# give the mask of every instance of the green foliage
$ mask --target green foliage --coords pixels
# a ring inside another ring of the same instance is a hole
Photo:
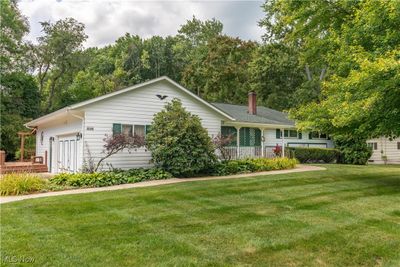
[[[21,66],[25,63],[21,58],[26,54],[26,46],[22,40],[29,30],[29,26],[27,20],[18,9],[16,0],[1,0],[0,3],[0,27],[1,31],[0,46],[0,72],[2,75],[6,73],[21,70]]]
[[[38,37],[38,45],[35,47],[34,52],[36,59],[35,64],[40,92],[43,96],[46,96],[47,103],[45,103],[44,110],[47,113],[55,109],[54,104],[58,95],[59,98],[65,89],[65,83],[71,83],[72,77],[81,64],[81,52],[83,48],[83,42],[88,38],[84,31],[85,26],[72,18],[67,18],[54,23],[46,22],[41,22],[43,36]]]
[[[5,112],[13,114],[18,114],[26,118],[33,118],[37,117],[40,113],[40,108],[37,103],[40,103],[40,96],[37,84],[33,76],[22,72],[12,72],[14,73],[2,74],[0,83],[2,87],[1,94],[1,103],[2,113]]]
[[[302,163],[314,163],[312,162],[321,163],[319,162],[328,163],[334,163],[339,161],[340,157],[340,151],[336,149],[319,148],[315,148],[293,147],[289,147],[288,150],[292,152],[295,158],[299,160],[301,164]]]
[[[186,87],[190,88],[205,99],[211,101],[218,102],[242,103],[247,100],[247,95],[250,90],[250,79],[249,64],[252,60],[254,52],[257,46],[256,42],[242,40],[223,35],[211,39],[203,49],[198,48],[202,52],[199,56],[192,58],[190,62],[183,72],[182,82]]]
[[[73,174],[67,173],[62,173],[57,175],[50,179],[50,182],[55,185],[61,186],[82,187],[101,187],[121,184],[132,183],[140,182],[150,180],[158,180],[172,178],[172,175],[169,173],[160,169],[153,168],[151,169],[133,169],[125,171],[95,172],[97,173],[77,173]]]
[[[146,137],[147,145],[152,154],[152,159],[156,165],[176,176],[193,176],[209,167],[216,161],[216,157],[214,153],[214,147],[206,129],[201,124],[200,118],[185,110],[179,99],[174,99],[164,107],[165,108],[154,116],[150,132]]]
[[[360,135],[370,137],[383,135],[392,136],[400,135],[400,113],[399,58],[400,52],[399,47],[400,1],[378,1],[374,0],[360,1],[290,1],[276,0],[267,2],[264,6],[266,17],[262,23],[266,28],[272,38],[286,44],[296,45],[300,52],[300,60],[306,65],[312,65],[314,69],[320,68],[329,70],[329,74],[321,89],[321,93],[312,98],[313,102],[304,104],[300,109],[291,111],[291,117],[299,121],[300,129],[310,129],[328,132],[332,135],[350,134],[356,136]],[[309,91],[306,86],[300,88],[298,94],[305,95]]]
[[[33,174],[25,173],[14,173],[10,174],[6,174],[0,177],[0,195],[4,196],[11,195],[15,195],[28,194],[44,190],[48,188],[48,181],[37,176]]]
[[[296,164],[299,162],[295,159],[283,158],[279,157],[271,159],[263,158],[251,159],[235,160],[225,161],[215,164],[212,169],[210,169],[211,174],[220,176],[225,175],[230,175],[234,174],[255,172],[276,170],[289,169],[295,168]]]
[[[1,104],[0,110],[1,116],[1,125],[0,130],[1,134],[0,149],[6,151],[8,160],[14,159],[16,151],[19,148],[20,142],[18,135],[17,136],[18,131],[27,131],[27,129],[22,125],[29,120],[38,116],[40,109],[40,96],[36,82],[32,76],[21,72],[14,72],[10,73],[6,73],[1,76],[0,86],[2,87],[0,100]],[[34,143],[28,141],[27,144],[26,149],[34,149]]]
[[[297,89],[305,82],[305,76],[302,69],[300,67],[298,51],[292,47],[281,44],[276,44],[272,43],[261,46],[257,49],[253,60],[250,65],[251,85],[253,90],[257,92],[258,98],[258,102],[263,105],[278,110],[283,110],[292,107],[293,103],[298,103],[300,99],[304,99],[303,95],[297,96],[293,99],[293,95]]]
[[[367,144],[365,138],[350,136],[343,135],[335,137],[334,141],[337,148],[341,152],[341,156],[339,162],[341,163],[361,165],[365,165],[372,154],[372,150]]]

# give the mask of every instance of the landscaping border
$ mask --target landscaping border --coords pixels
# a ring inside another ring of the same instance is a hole
[[[0,204],[19,201],[29,199],[57,196],[78,194],[98,192],[107,191],[111,191],[123,189],[136,188],[147,187],[171,184],[186,182],[211,180],[230,179],[251,177],[260,176],[279,174],[283,174],[300,172],[313,171],[317,171],[326,170],[326,168],[317,166],[307,165],[299,165],[293,169],[270,171],[252,173],[231,175],[227,176],[212,176],[206,177],[184,178],[174,178],[163,180],[153,180],[130,184],[123,184],[105,187],[87,188],[75,189],[60,191],[30,194],[31,195],[6,196],[0,197]]]

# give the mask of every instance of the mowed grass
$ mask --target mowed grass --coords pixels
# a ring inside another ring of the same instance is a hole
[[[36,266],[223,266],[234,265],[273,266],[400,266],[400,166],[360,166],[326,165],[329,170],[238,179],[193,182],[155,187],[37,199],[1,205],[1,256],[34,257]]]

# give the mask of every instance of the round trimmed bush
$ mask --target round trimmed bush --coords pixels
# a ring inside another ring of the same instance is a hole
[[[155,115],[151,126],[151,130],[146,137],[147,146],[151,152],[153,160],[156,166],[160,167],[177,177],[194,176],[212,166],[216,161],[216,157],[214,153],[214,147],[206,129],[201,124],[200,118],[185,110],[179,99],[174,99],[166,105],[164,109]]]

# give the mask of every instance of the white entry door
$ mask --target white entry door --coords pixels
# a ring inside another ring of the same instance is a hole
[[[77,170],[77,142],[75,134],[74,136],[70,136],[60,137],[58,143],[58,172],[76,172]]]

